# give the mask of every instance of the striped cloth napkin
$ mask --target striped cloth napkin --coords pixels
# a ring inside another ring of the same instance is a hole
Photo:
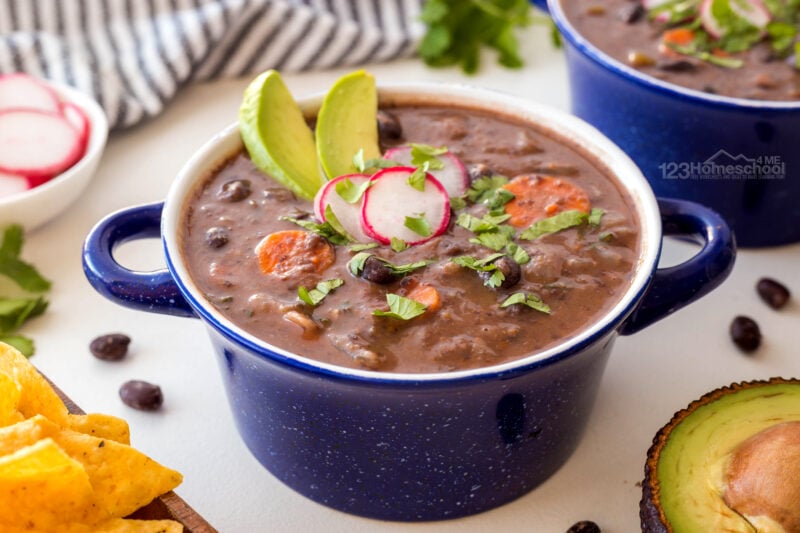
[[[0,73],[22,72],[72,85],[95,98],[105,110],[112,128],[124,128],[158,114],[182,86],[197,81],[250,75],[272,68],[287,72],[384,61],[412,55],[425,30],[418,19],[424,0],[0,0]]]

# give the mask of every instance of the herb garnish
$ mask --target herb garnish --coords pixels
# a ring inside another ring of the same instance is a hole
[[[339,225],[339,229],[335,228],[331,221],[335,216],[329,218],[326,222],[321,224],[308,220],[299,219],[287,216],[283,216],[279,219],[291,222],[305,229],[321,236],[333,244],[338,245],[346,245],[354,241]],[[326,217],[332,214],[332,210],[329,214],[329,209],[326,207]]]
[[[358,172],[364,173],[368,170],[375,169],[381,169],[402,166],[399,162],[394,161],[382,158],[373,158],[365,160],[363,148],[362,148],[353,156],[353,165]]]
[[[468,199],[474,203],[488,203],[496,195],[496,191],[509,182],[507,177],[499,175],[480,177],[472,183],[466,194]]]
[[[40,274],[34,266],[20,259],[20,255],[24,239],[24,232],[22,227],[18,225],[11,225],[5,229],[0,247],[0,273],[14,282],[18,287],[27,292],[38,293],[48,291],[52,284]],[[48,306],[47,300],[43,296],[28,297],[0,298],[0,340],[17,348],[26,357],[32,356],[35,350],[33,341],[29,338],[15,333],[26,321],[42,314]]]
[[[389,311],[377,310],[373,310],[373,315],[377,316],[393,318],[404,320],[410,320],[425,313],[426,305],[411,299],[392,293],[386,293],[386,299],[389,306]]]
[[[412,187],[420,191],[424,191],[427,178],[427,173],[429,168],[429,164],[430,163],[426,162],[421,165],[417,167],[414,171],[407,179],[407,183]]]
[[[348,268],[354,276],[359,276],[363,270],[366,262],[369,257],[374,257],[384,263],[394,275],[404,275],[420,268],[422,268],[432,263],[432,260],[424,260],[406,264],[396,265],[387,260],[366,252],[360,252],[351,259],[348,264]]]
[[[449,148],[445,147],[435,147],[430,145],[415,143],[411,143],[411,163],[415,166],[421,166],[427,163],[426,171],[430,169],[435,170],[440,170],[444,168],[444,164],[437,156],[447,153]]]
[[[451,262],[460,266],[474,270],[478,272],[491,272],[490,276],[484,280],[484,285],[493,288],[499,287],[505,279],[505,275],[495,263],[497,259],[505,255],[502,253],[495,253],[480,259],[470,256],[461,256],[452,258]]]
[[[505,301],[500,304],[501,307],[507,307],[513,305],[525,305],[533,309],[549,315],[552,311],[547,304],[537,296],[529,293],[521,292],[517,292],[508,297]]]
[[[523,64],[514,30],[529,25],[533,20],[530,3],[526,0],[429,0],[424,4],[420,19],[427,25],[427,30],[417,50],[427,65],[440,67],[459,64],[465,73],[474,73],[478,70],[481,47],[488,46],[498,52],[498,62],[502,65],[511,68],[520,68]]]
[[[501,250],[511,243],[514,237],[515,232],[514,228],[503,223],[511,217],[507,214],[498,214],[486,213],[483,217],[478,218],[468,213],[461,213],[456,220],[456,224],[476,233],[476,237],[470,239],[471,242],[485,246],[493,250],[497,251]]]
[[[372,182],[368,180],[357,186],[348,177],[337,182],[335,186],[335,190],[338,195],[347,202],[353,204],[359,202],[365,191],[371,186]]]
[[[765,0],[757,2],[750,0],[712,0],[707,4],[701,0],[670,0],[650,9],[647,13],[652,20],[664,20],[667,29],[661,42],[678,53],[726,68],[739,68],[745,63],[734,55],[748,50],[760,42],[768,43],[774,55],[779,58],[785,58],[795,53],[795,68],[800,68],[800,60],[797,55],[800,45],[797,41],[800,18],[800,0]],[[690,38],[689,42],[670,42],[669,35],[677,30],[682,32]]]
[[[344,280],[337,278],[319,282],[314,289],[309,290],[302,285],[298,287],[298,298],[307,304],[313,307],[317,306],[328,294],[343,284]]]
[[[406,216],[404,222],[404,226],[422,237],[428,237],[433,233],[429,222],[424,217],[424,212],[417,217]]]
[[[603,210],[598,208],[594,208],[588,213],[574,209],[561,212],[548,218],[536,221],[519,235],[521,239],[534,240],[539,238],[545,235],[554,233],[587,223],[593,226],[598,226],[603,215]]]

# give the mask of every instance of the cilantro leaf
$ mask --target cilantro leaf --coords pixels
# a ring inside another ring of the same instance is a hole
[[[338,195],[347,202],[353,204],[358,203],[366,190],[371,186],[372,182],[368,180],[363,182],[361,185],[357,185],[347,177],[337,182],[335,186],[335,190]]]
[[[426,162],[421,165],[417,167],[414,171],[407,179],[407,183],[412,187],[420,191],[424,191],[427,178],[427,172],[430,164]]]
[[[550,314],[551,310],[549,306],[537,296],[532,294],[522,292],[518,292],[513,294],[500,304],[500,307],[504,308],[513,305],[524,305],[538,311],[546,314]]]
[[[291,222],[305,229],[321,236],[333,244],[340,245],[346,245],[354,241],[352,238],[344,232],[337,230],[329,221],[321,224],[308,220],[299,219],[287,216],[283,216],[279,219]],[[327,209],[326,210],[326,217],[328,216]]]
[[[426,311],[427,306],[421,303],[399,295],[387,292],[386,297],[389,307],[389,311],[377,310],[372,311],[374,316],[388,317],[403,320],[409,320],[421,315]]]
[[[433,233],[429,222],[424,218],[424,214],[422,214],[418,217],[405,216],[404,226],[406,227],[415,233],[423,237],[428,237]]]
[[[493,49],[498,52],[498,63],[509,68],[520,68],[523,63],[519,50],[518,42],[514,32],[517,28],[526,26],[532,22],[530,3],[526,0],[428,0],[424,5],[420,18],[427,27],[426,32],[418,48],[419,54],[428,65],[436,67],[454,65],[459,65],[465,73],[471,74],[477,71],[479,66],[480,49],[485,46]]]
[[[422,268],[432,263],[432,260],[424,260],[403,264],[397,265],[387,260],[366,252],[360,252],[353,257],[348,264],[348,268],[354,276],[359,276],[364,269],[365,263],[371,256],[385,264],[393,274],[402,276],[420,268]]]
[[[298,287],[298,297],[305,303],[313,307],[317,306],[331,292],[343,284],[344,280],[337,278],[332,279],[319,282],[314,289],[309,290],[302,285]]]
[[[495,196],[495,191],[505,185],[509,181],[507,177],[499,175],[481,177],[473,182],[467,192],[467,198],[474,203],[483,203]]]
[[[470,256],[460,256],[452,258],[451,262],[460,266],[479,272],[487,272],[491,273],[488,277],[484,279],[484,285],[493,288],[499,287],[505,279],[505,275],[495,263],[497,259],[505,255],[502,253],[495,253],[480,259]]]
[[[597,227],[603,214],[603,210],[595,208],[589,214],[579,210],[567,210],[547,218],[535,222],[520,234],[520,239],[533,240],[537,239],[542,236],[578,226],[584,223],[588,223]]]
[[[414,143],[411,143],[411,161],[414,166],[418,166],[427,165],[425,170],[440,170],[444,168],[444,164],[437,156],[441,155],[448,152],[447,147],[435,147],[430,145]]]

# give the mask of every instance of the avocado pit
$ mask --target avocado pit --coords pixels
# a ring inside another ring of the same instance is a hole
[[[754,435],[737,447],[732,456],[726,471],[726,486],[723,498],[727,505],[756,526],[762,521],[777,522],[787,531],[800,531],[800,420],[777,424],[767,428]]]

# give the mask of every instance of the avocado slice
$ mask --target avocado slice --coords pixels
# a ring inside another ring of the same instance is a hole
[[[726,531],[730,532],[797,531],[800,526],[800,511],[797,498],[800,493],[800,380],[775,378],[768,381],[754,381],[735,384],[710,392],[673,416],[672,420],[658,432],[648,453],[640,511],[642,530],[646,532],[685,532]]]
[[[357,172],[352,159],[362,149],[364,160],[381,158],[377,125],[378,97],[374,77],[362,69],[340,77],[326,94],[319,112],[316,125],[316,135],[317,151],[320,163],[329,180],[345,174]]]
[[[302,112],[277,71],[269,70],[256,77],[246,88],[239,111],[239,128],[242,139],[253,162],[259,169],[274,178],[301,198],[311,200],[325,181],[319,169],[314,136]]]

